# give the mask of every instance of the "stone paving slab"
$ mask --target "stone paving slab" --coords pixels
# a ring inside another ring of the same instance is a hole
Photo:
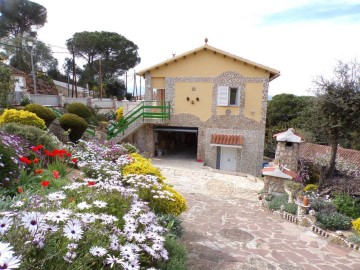
[[[182,223],[185,229],[185,234],[182,240],[188,251],[188,270],[227,270],[234,269],[260,270],[265,269],[298,270],[360,270],[360,252],[354,250],[329,243],[326,239],[314,233],[308,228],[301,227],[287,221],[263,209],[257,199],[257,194],[263,187],[262,181],[252,176],[244,176],[225,174],[209,169],[205,169],[200,165],[195,163],[191,165],[180,163],[167,164],[162,161],[152,161],[155,166],[159,167],[169,183],[188,200],[189,210],[181,215]]]

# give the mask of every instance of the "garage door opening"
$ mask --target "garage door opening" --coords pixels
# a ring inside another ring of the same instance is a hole
[[[187,159],[196,160],[197,155],[198,133],[198,128],[182,127],[154,127],[155,135],[155,152],[154,154],[156,157],[160,157],[172,159]]]

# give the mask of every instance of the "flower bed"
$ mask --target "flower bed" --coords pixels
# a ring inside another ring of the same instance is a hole
[[[20,156],[12,160],[19,165],[20,175],[13,175],[10,186],[1,189],[2,197],[0,209],[0,269],[135,269],[185,269],[186,252],[176,239],[181,231],[180,222],[175,216],[186,210],[186,203],[183,197],[166,184],[162,175],[137,174],[122,175],[127,166],[133,166],[139,156],[131,156],[123,146],[103,143],[95,142],[82,142],[77,146],[49,151],[40,145],[32,146],[19,152]],[[73,181],[67,177],[69,166],[79,168],[82,172],[81,177]],[[11,138],[7,142],[7,147],[11,146]]]

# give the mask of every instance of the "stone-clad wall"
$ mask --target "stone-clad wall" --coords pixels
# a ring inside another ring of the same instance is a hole
[[[213,83],[213,93],[212,114],[211,118],[204,122],[194,115],[186,113],[174,115],[171,115],[169,126],[198,127],[198,146],[197,159],[203,160],[206,165],[216,168],[216,147],[210,147],[211,134],[217,133],[226,134],[240,134],[244,136],[244,144],[242,149],[238,151],[238,159],[237,170],[246,173],[254,175],[260,175],[263,158],[265,127],[268,84],[268,79],[264,78],[250,77],[245,77],[235,72],[230,71],[223,73],[216,77],[169,77],[165,78],[165,97],[166,101],[170,101],[172,114],[174,109],[175,83],[180,82],[196,82]],[[240,98],[239,115],[217,115],[216,110],[217,104],[217,88],[222,85],[240,88]],[[244,116],[245,92],[246,83],[255,83],[263,83],[263,90],[262,111],[260,123]],[[150,100],[152,95],[151,78],[150,74],[145,75],[146,84],[145,99]],[[152,148],[154,143],[152,140]]]
[[[279,164],[283,165],[287,168],[295,172],[297,172],[298,168],[299,148],[299,143],[292,143],[291,146],[286,146],[286,142],[277,142],[277,145],[275,157],[275,161]]]

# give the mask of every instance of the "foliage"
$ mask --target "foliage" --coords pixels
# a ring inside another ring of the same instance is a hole
[[[21,107],[22,106],[27,106],[25,105],[31,104],[31,101],[28,96],[24,96],[24,98],[23,96],[20,102]]]
[[[310,180],[310,163],[308,162],[304,159],[303,158],[299,158],[298,161],[298,173],[297,171],[298,176],[296,180],[297,181],[302,182],[300,183],[305,184],[309,182]]]
[[[67,105],[66,109],[68,113],[74,114],[85,119],[91,116],[91,112],[89,108],[85,105],[81,103],[75,102],[76,103],[72,103],[68,105]]]
[[[348,217],[340,213],[335,212],[329,213],[319,212],[321,213],[317,213],[317,224],[320,228],[324,229],[335,230],[347,230],[351,228],[351,218]]]
[[[281,127],[285,130],[291,127],[294,128],[303,128],[307,125],[308,117],[307,108],[311,107],[311,103],[313,98],[309,96],[296,96],[292,94],[280,94],[273,97],[272,100],[268,101],[267,112],[267,127]]]
[[[46,131],[33,126],[28,126],[15,123],[10,123],[6,124],[2,124],[1,129],[10,134],[13,134],[22,137],[31,145],[29,146],[42,145],[47,149],[52,150],[58,147],[59,145],[59,141],[55,140],[53,136],[51,135]],[[22,147],[24,147],[24,144],[22,143]]]
[[[118,122],[122,121],[123,117],[123,107],[119,107],[116,111],[116,121]]]
[[[76,115],[77,114],[66,113],[61,116],[59,120],[61,127],[66,131],[70,130],[69,137],[70,141],[74,143],[75,143],[80,139],[87,128],[88,126],[87,122],[82,118]]]
[[[7,36],[11,35],[16,36],[24,34],[25,32],[29,33],[33,33],[33,27],[38,28],[43,26],[46,22],[47,16],[47,12],[46,8],[39,4],[31,1],[25,0],[0,0],[0,11],[1,15],[0,20],[0,29],[2,29],[0,36],[1,37]]]
[[[100,68],[100,63],[99,59],[101,59],[102,65],[102,72],[105,83],[108,80],[110,85],[114,78],[121,75],[126,71],[133,67],[141,61],[138,55],[138,47],[134,43],[118,33],[112,32],[99,31],[91,32],[86,31],[75,33],[72,38],[67,40],[66,44],[69,51],[75,53],[76,56],[82,58],[88,62],[80,79],[83,83],[88,83],[91,89],[98,83],[95,79],[95,74]]]
[[[301,183],[290,180],[289,180],[284,183],[285,188],[293,192],[295,197],[302,195],[303,191],[303,185]]]
[[[359,235],[360,235],[360,218],[358,218],[352,221],[352,226]]]
[[[184,232],[184,228],[182,227],[180,219],[177,216],[169,214],[162,214],[164,215],[160,215],[157,220],[158,220],[159,224],[160,224],[169,230],[170,235],[173,235],[179,238],[180,238],[183,236]]]
[[[334,70],[334,76],[330,80],[320,76],[315,82],[317,87],[316,92],[317,98],[314,108],[316,112],[313,116],[317,119],[318,127],[322,132],[328,136],[331,147],[331,157],[329,163],[329,167],[327,172],[327,176],[331,177],[334,173],[336,161],[337,150],[340,139],[347,135],[349,132],[360,131],[360,114],[358,113],[360,110],[360,67],[359,63],[355,61],[348,63],[346,63],[339,61]]]
[[[346,239],[353,243],[358,244],[360,244],[360,234],[354,234],[350,236]]]
[[[305,186],[304,190],[305,192],[312,191],[316,191],[319,187],[319,185],[315,184],[309,184]]]
[[[123,175],[135,174],[148,175],[153,175],[157,177],[162,181],[166,178],[161,174],[160,170],[152,165],[150,160],[143,157],[139,154],[135,153],[132,153],[131,156],[136,162],[131,163],[123,167],[122,170]]]
[[[297,210],[297,205],[294,203],[288,203],[288,195],[286,194],[282,194],[278,196],[273,196],[270,200],[268,204],[269,209],[278,210],[280,210],[282,204],[283,205],[285,206],[285,211],[287,212],[295,215]]]
[[[122,145],[128,152],[129,153],[137,153],[138,151],[138,149],[133,145],[129,143],[123,143]]]
[[[158,269],[167,270],[186,270],[187,253],[185,248],[178,240],[171,237],[167,237],[164,245],[165,249],[169,252],[169,258],[170,258],[168,262],[160,262],[158,266],[160,268]]]
[[[37,127],[41,129],[45,129],[46,127],[44,120],[40,118],[34,113],[22,110],[10,109],[6,109],[0,118],[0,125],[2,125],[5,123],[17,123],[25,125],[29,125]]]
[[[49,127],[52,122],[56,119],[56,115],[55,114],[51,109],[41,105],[37,104],[30,104],[25,106],[24,110],[29,111],[34,113],[39,117],[44,120],[47,127]]]
[[[158,213],[169,214],[177,216],[187,210],[187,206],[185,198],[173,188],[167,185],[163,185],[162,189],[161,190],[166,192],[170,194],[170,200],[166,198],[155,198],[153,197],[149,198],[149,205]]]
[[[5,146],[0,139],[0,188],[12,186],[15,178],[17,177],[19,173],[19,169],[14,157],[15,157],[15,151],[10,148]]]
[[[311,201],[311,208],[317,212],[320,212],[325,214],[329,214],[337,212],[337,208],[335,204],[332,203],[329,199],[317,197],[318,198],[313,198]]]
[[[12,92],[13,86],[13,81],[11,78],[11,70],[0,63],[0,107],[5,108],[7,108],[10,104],[10,93]],[[0,15],[0,19],[1,21],[1,17]]]
[[[349,195],[344,193],[340,194],[337,194],[333,200],[333,203],[337,206],[338,210],[338,212],[354,219],[359,218],[360,216],[360,200]]]

